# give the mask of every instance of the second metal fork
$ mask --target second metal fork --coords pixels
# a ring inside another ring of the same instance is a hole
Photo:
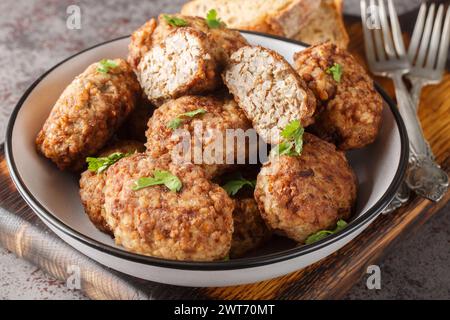
[[[410,81],[412,85],[411,95],[417,109],[419,104],[421,91],[425,85],[436,84],[442,81],[444,71],[450,42],[450,7],[448,8],[444,18],[444,4],[440,5],[435,16],[435,4],[431,4],[427,13],[427,4],[423,3],[420,8],[408,51],[408,57],[412,65],[410,72],[407,77]]]
[[[399,111],[405,124],[410,142],[410,164],[406,178],[406,184],[419,195],[434,201],[439,201],[445,193],[449,183],[447,174],[440,168],[428,154],[428,146],[415,110],[414,104],[403,81],[403,76],[411,71],[411,67],[406,52],[396,11],[392,0],[388,0],[390,24],[385,6],[384,0],[378,0],[375,5],[375,0],[370,0],[370,8],[367,7],[366,0],[361,0],[361,7],[366,53],[369,66],[374,74],[391,78],[394,82]]]

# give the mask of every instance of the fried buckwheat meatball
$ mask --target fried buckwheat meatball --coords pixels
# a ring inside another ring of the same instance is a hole
[[[82,170],[86,157],[97,153],[107,142],[134,108],[137,98],[140,94],[140,87],[132,70],[125,60],[119,59],[92,64],[81,74],[75,78],[58,99],[43,127],[37,136],[36,141],[37,150],[55,163],[62,170],[69,169],[75,171]]]
[[[234,207],[233,202],[222,188],[209,181],[204,171],[199,167],[191,164],[179,165],[173,164],[167,156],[156,159],[152,158],[146,154],[136,154],[121,160],[109,168],[106,180],[105,195],[105,205],[106,221],[113,231],[116,243],[133,252],[158,257],[175,260],[208,261],[223,259],[229,252],[233,230],[232,214]],[[180,188],[173,190],[162,184],[153,185],[136,190],[137,181],[141,178],[150,178],[155,176],[159,171],[180,181]]]
[[[323,139],[334,143],[342,150],[361,148],[373,142],[379,131],[383,106],[382,99],[375,89],[373,82],[366,72],[348,52],[331,43],[325,43],[308,48],[295,54],[294,58],[297,71],[315,94],[321,106],[311,131]]]
[[[349,165],[343,152],[337,151],[335,146],[310,134],[305,133],[303,138],[304,142],[303,150],[300,156],[279,156],[272,152],[270,161],[264,165],[258,177],[255,192],[255,197],[264,220],[274,231],[301,243],[305,241],[307,237],[318,231],[334,227],[339,219],[348,219],[351,215],[356,198],[357,188],[356,177],[352,169]]]
[[[248,117],[253,123],[255,129],[267,143],[276,144],[280,143],[280,133],[287,124],[294,120],[300,120],[303,126],[307,126],[313,122],[313,117],[316,107],[316,100],[312,92],[285,59],[274,51],[258,46],[254,47],[246,46],[233,53],[231,60],[224,74],[224,80],[226,85]]]
[[[222,85],[220,74],[227,62],[231,53],[240,47],[247,44],[244,38],[236,31],[229,30],[222,26],[215,28],[210,28],[204,19],[196,17],[187,17],[179,15],[161,15],[158,20],[158,24],[154,19],[148,22],[134,33],[129,48],[129,61],[135,68],[141,85],[151,102],[158,105],[169,99],[189,94],[198,94],[212,91]],[[174,18],[179,20],[174,22]]]
[[[80,197],[86,213],[94,225],[100,230],[107,233],[112,234],[111,230],[104,219],[104,195],[103,191],[106,181],[107,170],[99,173],[93,171],[87,170],[82,173],[79,183],[80,185]],[[134,141],[121,140],[116,142],[112,145],[106,148],[99,153],[98,157],[107,157],[115,153],[123,153],[125,154],[130,153],[143,152],[145,149],[144,144]]]
[[[263,219],[262,218],[256,202],[254,198],[237,198],[235,201],[235,208],[233,213],[234,231],[232,239],[230,254],[230,258],[236,258],[244,256],[246,253],[259,247],[267,241],[271,236],[271,232],[267,227]]]
[[[251,124],[244,113],[231,97],[193,96],[186,96],[174,100],[170,100],[156,110],[148,123],[146,150],[154,159],[167,153],[183,162],[191,162],[200,166],[206,171],[208,177],[213,178],[234,167],[239,159],[238,150],[244,161],[248,153],[248,145],[240,146],[237,141],[233,147],[227,147],[227,130],[240,129],[242,133],[251,128]],[[190,112],[194,112],[191,117],[185,115]],[[226,159],[232,159],[234,163],[229,163]]]

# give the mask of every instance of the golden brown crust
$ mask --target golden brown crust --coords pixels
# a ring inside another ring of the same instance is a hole
[[[196,163],[194,158],[195,152],[192,150],[199,150],[203,155],[207,155],[204,150],[213,146],[218,138],[226,137],[226,129],[239,129],[246,130],[251,128],[251,124],[243,112],[237,105],[231,97],[216,97],[187,96],[174,100],[170,100],[156,110],[153,116],[148,122],[147,139],[147,151],[152,157],[156,158],[166,154],[172,155],[183,140],[183,135],[176,132],[167,125],[181,114],[199,109],[207,110],[205,114],[196,116],[192,119],[186,118],[178,129],[190,134],[191,142],[192,158],[187,160]],[[204,169],[210,178],[216,177],[224,172],[233,168],[235,164],[226,164],[225,159],[222,164],[215,162],[213,157],[210,162],[206,160],[210,158],[203,158],[201,163],[197,163]],[[196,136],[195,128],[201,127],[204,134],[201,140],[200,151],[194,141]],[[224,149],[223,154],[224,160],[228,151]],[[235,158],[237,151],[234,149],[229,151],[234,153]],[[205,135],[211,129],[212,136]],[[223,145],[225,149],[226,144],[224,140]]]
[[[122,245],[128,250],[141,254],[176,260],[209,261],[223,259],[229,252],[233,230],[232,212],[234,208],[233,202],[222,188],[208,180],[203,170],[193,165],[174,165],[167,156],[154,159],[145,154],[137,154],[121,160],[108,169],[105,191],[105,210],[108,224],[114,231],[116,243]],[[182,189],[178,192],[172,192],[162,185],[145,188],[137,191],[132,190],[136,180],[142,177],[152,177],[155,169],[166,170],[177,176],[182,181]]]
[[[317,113],[315,124],[311,127],[311,131],[323,139],[334,143],[342,150],[361,148],[373,142],[377,135],[379,130],[383,105],[382,99],[375,89],[372,80],[366,72],[348,52],[331,43],[325,43],[308,48],[295,54],[294,58],[297,71],[314,93],[323,107],[321,112]],[[341,64],[343,72],[341,80],[338,84],[328,72],[326,71],[336,63]]]
[[[231,245],[230,256],[232,258],[236,258],[244,256],[248,252],[257,248],[264,244],[271,237],[271,233],[262,218],[256,202],[254,198],[245,198],[241,199],[235,199],[235,208],[233,213],[234,231]]]
[[[97,72],[98,63],[91,64],[83,73],[76,77],[64,91],[54,106],[42,129],[36,139],[37,150],[55,163],[61,170],[68,169],[76,171],[82,170],[86,157],[97,153],[109,140],[135,106],[136,98],[140,93],[140,87],[129,65],[123,59],[116,59],[117,67],[110,69],[108,73]]]
[[[105,186],[107,172],[97,173],[87,170],[82,173],[79,183],[80,187],[79,194],[86,213],[94,225],[101,231],[112,235],[112,232],[104,218],[104,195],[103,190]],[[98,157],[106,157],[116,152],[129,153],[142,152],[145,148],[143,144],[135,141],[121,140],[104,149],[99,153]]]
[[[263,218],[272,229],[302,243],[310,235],[320,230],[332,228],[339,219],[347,219],[351,216],[352,208],[356,200],[357,186],[356,177],[348,163],[343,152],[336,150],[335,146],[305,132],[303,150],[301,155],[296,157],[284,156],[279,157],[272,155],[270,161],[264,165],[258,177],[255,192],[255,197]]]

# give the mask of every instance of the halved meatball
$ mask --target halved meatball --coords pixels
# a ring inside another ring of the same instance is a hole
[[[284,58],[274,51],[259,46],[253,47],[248,46],[240,49],[231,56],[231,61],[224,74],[224,82],[240,106],[251,120],[255,129],[267,143],[276,144],[280,143],[280,133],[287,124],[294,120],[300,120],[304,127],[312,123],[316,105],[315,97],[295,71]]]
[[[351,215],[356,198],[357,188],[356,177],[352,169],[349,165],[343,152],[337,151],[335,146],[305,132],[303,150],[300,156],[279,156],[272,152],[270,162],[264,165],[258,177],[255,192],[255,198],[258,204],[261,214],[267,225],[277,232],[299,242],[304,242],[308,236],[318,231],[326,229],[333,228],[339,219],[348,219]]]
[[[80,171],[84,167],[86,157],[97,153],[108,141],[134,108],[137,97],[141,94],[139,84],[130,66],[123,59],[117,59],[112,62],[105,72],[104,68],[98,63],[91,64],[83,73],[76,77],[64,91],[54,106],[42,129],[38,134],[36,140],[37,150],[55,163],[61,170],[68,169],[75,171]]]
[[[223,259],[229,252],[233,230],[232,214],[234,207],[233,202],[222,188],[208,180],[206,174],[200,167],[193,165],[176,165],[171,162],[169,157],[152,158],[146,154],[137,154],[121,160],[109,168],[106,180],[105,195],[105,205],[106,221],[113,231],[116,243],[133,252],[158,257],[177,260],[208,261]],[[178,192],[169,190],[165,185],[154,185],[135,191],[136,181],[144,177],[154,177],[156,170],[166,171],[175,176],[181,181],[182,187]]]
[[[216,28],[210,28],[204,18],[174,14],[167,17],[182,19],[187,23],[186,27],[199,31],[205,34],[214,46],[210,49],[216,51],[219,57],[218,61],[222,67],[226,62],[231,54],[239,48],[248,44],[244,37],[238,31],[229,29],[224,26],[220,26]],[[136,70],[144,55],[154,46],[163,43],[169,34],[180,28],[169,23],[165,17],[165,14],[161,14],[157,19],[152,19],[147,22],[132,34],[131,41],[129,48],[128,61],[134,70]]]
[[[104,219],[104,195],[103,190],[105,186],[107,171],[99,173],[87,170],[82,173],[79,183],[80,185],[80,191],[79,191],[82,203],[87,214],[94,225],[101,231],[112,234],[111,230]],[[98,157],[107,157],[114,153],[131,153],[142,152],[146,149],[143,144],[135,141],[122,140],[117,142],[101,151],[98,155]]]
[[[215,28],[209,28],[205,20],[197,17],[189,17],[178,15],[160,15],[158,22],[152,19],[134,33],[129,48],[129,55],[128,59],[135,69],[142,87],[152,103],[158,105],[171,98],[175,98],[189,94],[198,94],[212,91],[222,85],[220,74],[227,62],[231,53],[240,47],[247,44],[245,40],[237,31],[229,30],[222,26]],[[166,18],[173,18],[182,19],[183,23],[179,28],[169,23]]]
[[[233,129],[240,129],[241,134],[252,128],[251,124],[243,112],[231,97],[193,96],[186,96],[174,100],[170,100],[156,110],[148,123],[146,151],[155,158],[165,154],[170,154],[172,158],[181,161],[191,162],[200,166],[206,171],[208,177],[213,178],[230,169],[234,168],[238,162],[238,150],[245,161],[248,154],[248,145],[244,142],[246,149],[236,141],[233,146],[227,143],[227,129],[230,133]],[[189,118],[182,115],[201,109],[203,112]],[[177,119],[181,119],[178,126],[174,127],[169,124]],[[227,159],[231,159],[232,163],[228,163]]]
[[[321,138],[334,143],[342,150],[361,148],[373,142],[379,131],[383,106],[382,98],[375,89],[373,82],[366,72],[348,52],[331,43],[317,45],[295,54],[294,58],[297,71],[317,97],[321,107],[316,116],[316,121],[309,129]],[[333,68],[340,68],[340,70],[333,70]],[[337,71],[339,77],[335,79]]]
[[[239,198],[235,199],[235,208],[233,212],[234,231],[232,239],[230,254],[230,258],[236,258],[244,256],[246,253],[259,247],[267,241],[271,236],[271,232],[267,227],[263,219],[262,218],[255,199],[253,198]]]
[[[217,54],[212,49],[214,45],[204,33],[191,28],[181,28],[174,31],[167,36],[161,44],[155,45],[145,55],[139,64],[137,73],[139,81],[144,91],[151,102],[157,105],[171,98],[176,98],[188,94],[196,94],[204,92],[212,91],[220,85],[220,75],[218,71]]]

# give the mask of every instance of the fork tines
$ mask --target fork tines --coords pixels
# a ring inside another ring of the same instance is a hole
[[[446,10],[445,21],[444,18],[444,4],[439,5],[437,12],[435,4],[431,4],[427,11],[427,5],[423,3],[420,9],[409,48],[408,53],[409,60],[418,68],[422,68],[442,70],[444,69],[447,58],[447,54],[449,46],[450,34],[450,7]]]
[[[403,40],[399,22],[395,7],[392,0],[388,0],[387,3],[388,12],[384,0],[370,0],[368,7],[366,0],[361,0],[361,9],[366,50],[368,61],[373,67],[373,63],[378,62],[382,62],[394,60],[406,62],[406,52]]]

